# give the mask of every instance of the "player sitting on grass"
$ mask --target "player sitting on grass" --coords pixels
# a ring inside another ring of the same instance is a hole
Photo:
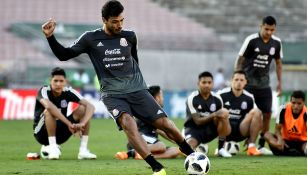
[[[262,127],[262,117],[261,112],[256,106],[253,95],[245,90],[243,89],[247,83],[245,71],[234,71],[232,78],[232,82],[231,87],[228,87],[222,90],[218,93],[222,99],[224,107],[228,110],[229,114],[229,120],[231,127],[231,133],[226,138],[227,141],[232,141],[239,142],[247,139],[248,148],[247,151],[247,155],[254,156],[261,155],[260,151],[256,147],[255,143],[258,135]]]
[[[139,131],[141,135],[147,143],[147,145],[152,154],[155,158],[175,158],[181,153],[178,148],[174,147],[167,147],[163,142],[158,139],[158,135],[160,135],[167,139],[171,141],[164,132],[158,129],[157,129],[151,125],[144,122],[138,119],[136,119],[137,124]],[[130,157],[137,159],[142,159],[142,157],[136,152],[132,146],[128,143],[127,146],[128,151],[126,152],[117,152],[115,155],[116,158],[121,160],[125,160],[129,158]],[[162,107],[163,107],[163,92],[160,87],[161,86],[150,86],[149,89],[150,94],[152,95],[158,104]]]
[[[34,115],[34,124],[33,126],[35,139],[42,145],[49,145],[48,159],[59,159],[61,153],[57,145],[67,141],[73,133],[79,134],[81,138],[81,141],[79,150],[78,159],[96,159],[96,155],[92,154],[87,148],[89,129],[89,123],[94,111],[94,106],[86,100],[75,90],[66,86],[66,72],[62,69],[57,67],[52,70],[50,85],[41,87],[37,95]],[[71,115],[67,116],[68,102],[74,102],[79,103],[79,106]]]
[[[291,96],[291,101],[287,104],[282,106],[280,112],[279,116],[277,116],[276,121],[275,132],[274,134],[269,132],[265,133],[265,138],[269,145],[274,155],[283,156],[307,156],[307,109],[305,105],[305,96],[304,92],[300,91],[294,91]]]

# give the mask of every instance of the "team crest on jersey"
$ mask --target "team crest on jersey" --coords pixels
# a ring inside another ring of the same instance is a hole
[[[275,48],[273,47],[271,47],[269,53],[271,54],[269,55],[274,55],[275,53]]]
[[[68,104],[66,100],[61,100],[61,108],[65,108],[69,105]]]
[[[215,105],[214,103],[210,105],[210,111],[216,111],[216,103]]]
[[[247,102],[245,101],[244,100],[241,104],[241,109],[247,109]]]
[[[112,114],[113,112],[113,116],[117,116],[119,113],[120,112],[116,109],[113,109]]]
[[[124,47],[127,47],[128,45],[127,40],[125,38],[121,38],[120,41],[120,45]]]

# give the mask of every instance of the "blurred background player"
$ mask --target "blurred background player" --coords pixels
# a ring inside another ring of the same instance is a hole
[[[50,19],[46,23],[42,25],[42,29],[48,41],[50,48],[60,61],[65,61],[75,57],[83,53],[87,53],[94,67],[102,88],[101,87],[102,98],[104,103],[113,117],[119,129],[124,131],[128,139],[128,141],[151,167],[154,175],[162,175],[166,174],[165,170],[162,165],[152,155],[145,141],[140,135],[135,121],[133,116],[137,117],[142,120],[150,123],[157,128],[165,131],[168,137],[175,141],[179,145],[180,149],[184,154],[188,155],[194,152],[185,140],[176,126],[168,118],[164,111],[155,101],[148,91],[145,81],[138,65],[137,42],[136,34],[130,30],[123,30],[124,14],[124,7],[119,1],[111,0],[104,4],[101,11],[103,27],[95,30],[85,32],[69,47],[64,47],[58,42],[53,34],[56,23],[54,19]]]
[[[305,105],[305,96],[304,92],[300,91],[294,91],[291,96],[290,103],[282,106],[279,115],[276,119],[275,134],[268,132],[265,134],[265,138],[269,145],[274,155],[283,156],[307,156],[307,109]]]
[[[57,67],[52,70],[51,75],[50,85],[41,87],[37,94],[34,116],[34,124],[33,126],[35,139],[42,145],[49,145],[49,154],[48,159],[59,159],[61,153],[57,145],[58,144],[62,144],[68,140],[73,133],[76,133],[80,135],[81,141],[79,150],[78,159],[96,159],[96,155],[91,153],[87,148],[90,120],[95,110],[93,105],[86,100],[75,90],[66,86],[66,74],[64,70],[58,67]],[[67,116],[67,110],[69,102],[75,102],[80,105],[73,111],[71,115]]]
[[[252,34],[246,38],[239,52],[239,56],[235,64],[235,70],[244,70],[247,76],[248,83],[245,89],[254,95],[255,101],[258,107],[262,111],[263,117],[263,127],[262,131],[260,135],[259,144],[259,150],[262,154],[267,155],[273,154],[268,149],[264,147],[265,141],[263,137],[265,132],[269,131],[270,126],[270,122],[272,107],[272,90],[270,86],[270,82],[269,71],[271,62],[274,58],[276,64],[277,86],[277,96],[281,95],[282,89],[282,58],[283,56],[281,40],[277,37],[273,35],[276,29],[276,22],[275,18],[271,16],[268,16],[263,18],[259,33]]]
[[[155,158],[176,158],[180,153],[179,149],[175,147],[167,147],[163,142],[159,140],[158,135],[160,135],[166,139],[171,141],[164,132],[158,129],[157,129],[151,125],[144,122],[136,118],[137,125],[140,133],[141,135],[147,143],[147,145],[149,149]],[[117,152],[115,155],[116,158],[122,160],[128,159],[130,157],[137,159],[141,159],[140,155],[134,150],[132,146],[128,143],[127,146],[128,151],[126,152]],[[150,94],[152,95],[158,104],[162,107],[163,107],[164,98],[163,97],[163,92],[160,87],[161,86],[150,86],[149,89]]]
[[[186,102],[186,111],[187,117],[184,126],[183,134],[184,134],[187,141],[191,146],[194,150],[200,143],[207,143],[219,136],[218,151],[218,155],[224,157],[231,157],[231,154],[227,152],[224,148],[224,143],[226,136],[230,134],[231,130],[228,118],[228,111],[223,108],[222,100],[211,91],[213,87],[213,75],[209,72],[201,72],[198,77],[198,90],[193,92],[188,98]]]
[[[255,142],[260,131],[262,127],[262,117],[261,112],[256,106],[254,100],[253,95],[246,91],[244,88],[247,82],[244,71],[236,71],[233,73],[231,87],[224,88],[224,89],[218,92],[223,102],[223,106],[228,110],[229,114],[229,119],[231,127],[231,133],[226,137],[226,141],[231,141],[240,142],[247,138],[247,155],[262,155],[256,147]]]

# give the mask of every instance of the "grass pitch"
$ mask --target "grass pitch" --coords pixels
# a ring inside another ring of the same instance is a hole
[[[89,174],[94,175],[98,174],[105,175],[139,175],[152,174],[150,167],[144,161],[130,159],[123,161],[114,159],[114,155],[117,151],[121,151],[125,150],[126,140],[124,133],[118,131],[114,122],[110,119],[93,119],[91,125],[91,130],[89,142],[89,149],[98,156],[97,160],[77,160],[79,144],[79,139],[75,137],[70,138],[70,140],[62,145],[62,155],[60,160],[26,160],[26,154],[29,152],[35,152],[39,153],[40,146],[35,140],[32,134],[32,121],[0,121],[0,174],[19,174],[23,175],[44,174],[48,175],[67,174],[81,175]],[[209,145],[209,158],[211,162],[211,166],[209,174],[225,175],[234,174],[258,175],[267,174],[291,174],[295,175],[302,174],[307,174],[307,157],[278,157],[272,156],[250,157],[246,156],[241,145],[241,153],[229,159],[215,157],[213,153],[216,146],[216,141],[212,141]],[[159,160],[165,167],[168,175],[186,175],[183,165],[184,158],[177,158],[175,159],[169,159]],[[174,121],[178,127],[182,129],[183,120],[178,119]],[[174,145],[168,142],[167,145]]]

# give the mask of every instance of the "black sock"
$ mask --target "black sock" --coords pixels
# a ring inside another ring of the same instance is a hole
[[[134,158],[135,156],[135,150],[133,149],[131,149],[127,151],[128,158],[129,157],[130,157]]]
[[[191,148],[191,147],[186,141],[185,139],[182,143],[177,143],[181,152],[182,152],[186,155],[188,156],[189,155],[195,151]]]
[[[222,147],[223,148],[225,142],[225,138],[220,138],[219,136],[218,143],[218,149],[219,151]]]
[[[157,172],[161,170],[163,167],[151,154],[149,155],[144,159],[151,167],[153,171],[153,172]]]
[[[262,133],[261,132],[260,137],[258,141],[259,148],[260,148],[264,147],[265,143],[264,134]]]

